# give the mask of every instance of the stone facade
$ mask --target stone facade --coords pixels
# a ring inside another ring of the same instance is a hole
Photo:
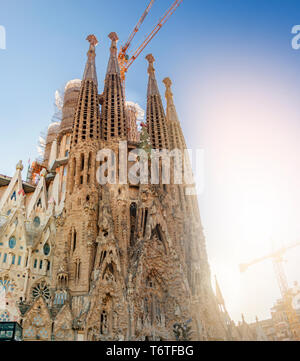
[[[186,186],[174,184],[143,185],[116,183],[101,186],[97,180],[97,170],[104,160],[96,158],[99,149],[112,149],[121,160],[119,141],[127,141],[127,152],[140,147],[137,129],[130,129],[134,121],[128,117],[117,57],[117,34],[110,33],[111,49],[103,93],[99,93],[95,63],[97,39],[93,36],[87,37],[90,44],[87,62],[82,81],[72,81],[66,85],[62,122],[49,127],[45,157],[38,183],[34,185],[23,182],[21,177],[22,163],[18,164],[14,178],[0,177],[0,296],[5,301],[0,308],[0,319],[17,320],[22,323],[25,340],[167,340],[184,339],[184,334],[179,332],[187,323],[191,328],[189,338],[195,340],[230,340],[228,323],[213,291],[204,237],[196,196],[186,194]],[[167,106],[165,113],[155,76],[153,55],[148,55],[149,72],[147,115],[147,128],[153,149],[185,149],[186,145],[174,104],[170,79],[165,79]],[[117,181],[122,176],[117,172]]]

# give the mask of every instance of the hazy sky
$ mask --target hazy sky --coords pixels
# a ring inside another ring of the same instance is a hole
[[[156,58],[157,77],[163,93],[162,79],[168,75],[172,80],[175,101],[188,146],[193,149],[202,148],[205,152],[205,189],[199,200],[212,274],[217,274],[229,312],[235,320],[239,320],[242,311],[249,322],[269,316],[269,309],[280,295],[270,260],[254,266],[241,276],[237,264],[263,255],[271,250],[271,239],[276,245],[289,244],[300,239],[300,106],[300,51],[291,49],[292,27],[300,22],[300,0],[184,0],[177,11],[129,71],[127,79],[127,99],[139,103],[145,110],[147,79],[147,65],[144,56],[151,51]],[[92,32],[100,39],[96,58],[100,92],[102,86],[108,59],[109,43],[107,36],[111,31],[117,32],[123,44],[147,4],[147,0],[110,1],[98,0],[12,0],[8,1],[0,0],[0,25],[5,26],[7,34],[7,50],[0,50],[0,120],[1,124],[0,143],[0,173],[10,175],[14,173],[15,165],[21,158],[25,164],[37,155],[36,146],[40,132],[46,129],[54,112],[54,91],[61,89],[68,80],[82,77],[88,45],[84,38]],[[173,0],[157,0],[134,45],[139,44],[164,12],[171,4]],[[286,253],[286,270],[290,286],[296,280],[300,281],[299,247]]]

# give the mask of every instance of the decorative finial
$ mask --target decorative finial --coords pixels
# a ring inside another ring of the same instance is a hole
[[[148,54],[146,57],[146,59],[149,63],[148,71],[149,75],[154,74],[155,69],[154,68],[153,64],[154,64],[155,59],[152,54]]]
[[[111,32],[108,36],[112,42],[117,42],[119,40],[118,36],[115,32]]]
[[[111,41],[111,45],[110,49],[111,53],[113,56],[117,56],[117,41],[119,40],[118,36],[115,32],[111,32],[108,36]]]
[[[21,159],[17,164],[16,166],[16,170],[18,170],[22,171],[23,170],[23,166],[22,161]]]
[[[40,174],[41,177],[45,177],[47,173],[46,169],[44,168],[43,168]]]
[[[90,45],[95,47],[99,43],[95,35],[93,34],[89,35],[86,39],[90,44]]]
[[[173,102],[173,94],[171,88],[172,82],[170,78],[168,77],[164,79],[163,82],[165,85],[166,89],[165,96],[167,100],[167,102]],[[217,279],[216,280],[217,282]]]
[[[172,82],[170,78],[168,77],[166,77],[163,81],[163,82],[165,85],[167,89],[171,88]]]

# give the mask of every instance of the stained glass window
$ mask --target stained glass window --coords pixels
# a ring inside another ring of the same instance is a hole
[[[13,249],[16,245],[16,238],[15,237],[11,237],[9,240],[9,248]]]
[[[44,253],[46,256],[49,255],[50,251],[50,245],[47,243],[46,243],[43,248]]]
[[[39,227],[40,225],[40,218],[39,217],[35,217],[33,222],[35,227]]]
[[[34,299],[40,296],[42,296],[45,300],[49,300],[50,298],[50,291],[47,284],[44,282],[38,284],[33,288],[32,293],[32,295]]]

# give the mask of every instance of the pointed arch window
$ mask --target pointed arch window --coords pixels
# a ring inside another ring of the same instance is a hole
[[[34,218],[33,223],[36,228],[38,228],[40,225],[40,219],[38,216]]]
[[[16,201],[16,191],[14,191],[11,197],[11,201],[12,200]]]
[[[148,208],[145,208],[144,222],[143,237],[145,237],[146,231],[147,222],[148,214]]]
[[[100,333],[103,335],[108,333],[108,316],[106,311],[104,310],[103,310],[100,317]]]
[[[14,249],[16,245],[16,238],[15,237],[11,237],[9,240],[9,243],[8,244],[10,249]]]
[[[131,203],[130,210],[130,245],[132,246],[134,245],[134,241],[136,225],[137,208],[137,204],[135,203]]]
[[[73,248],[72,246],[73,252],[76,250],[77,240],[77,233],[75,229],[73,231]]]

